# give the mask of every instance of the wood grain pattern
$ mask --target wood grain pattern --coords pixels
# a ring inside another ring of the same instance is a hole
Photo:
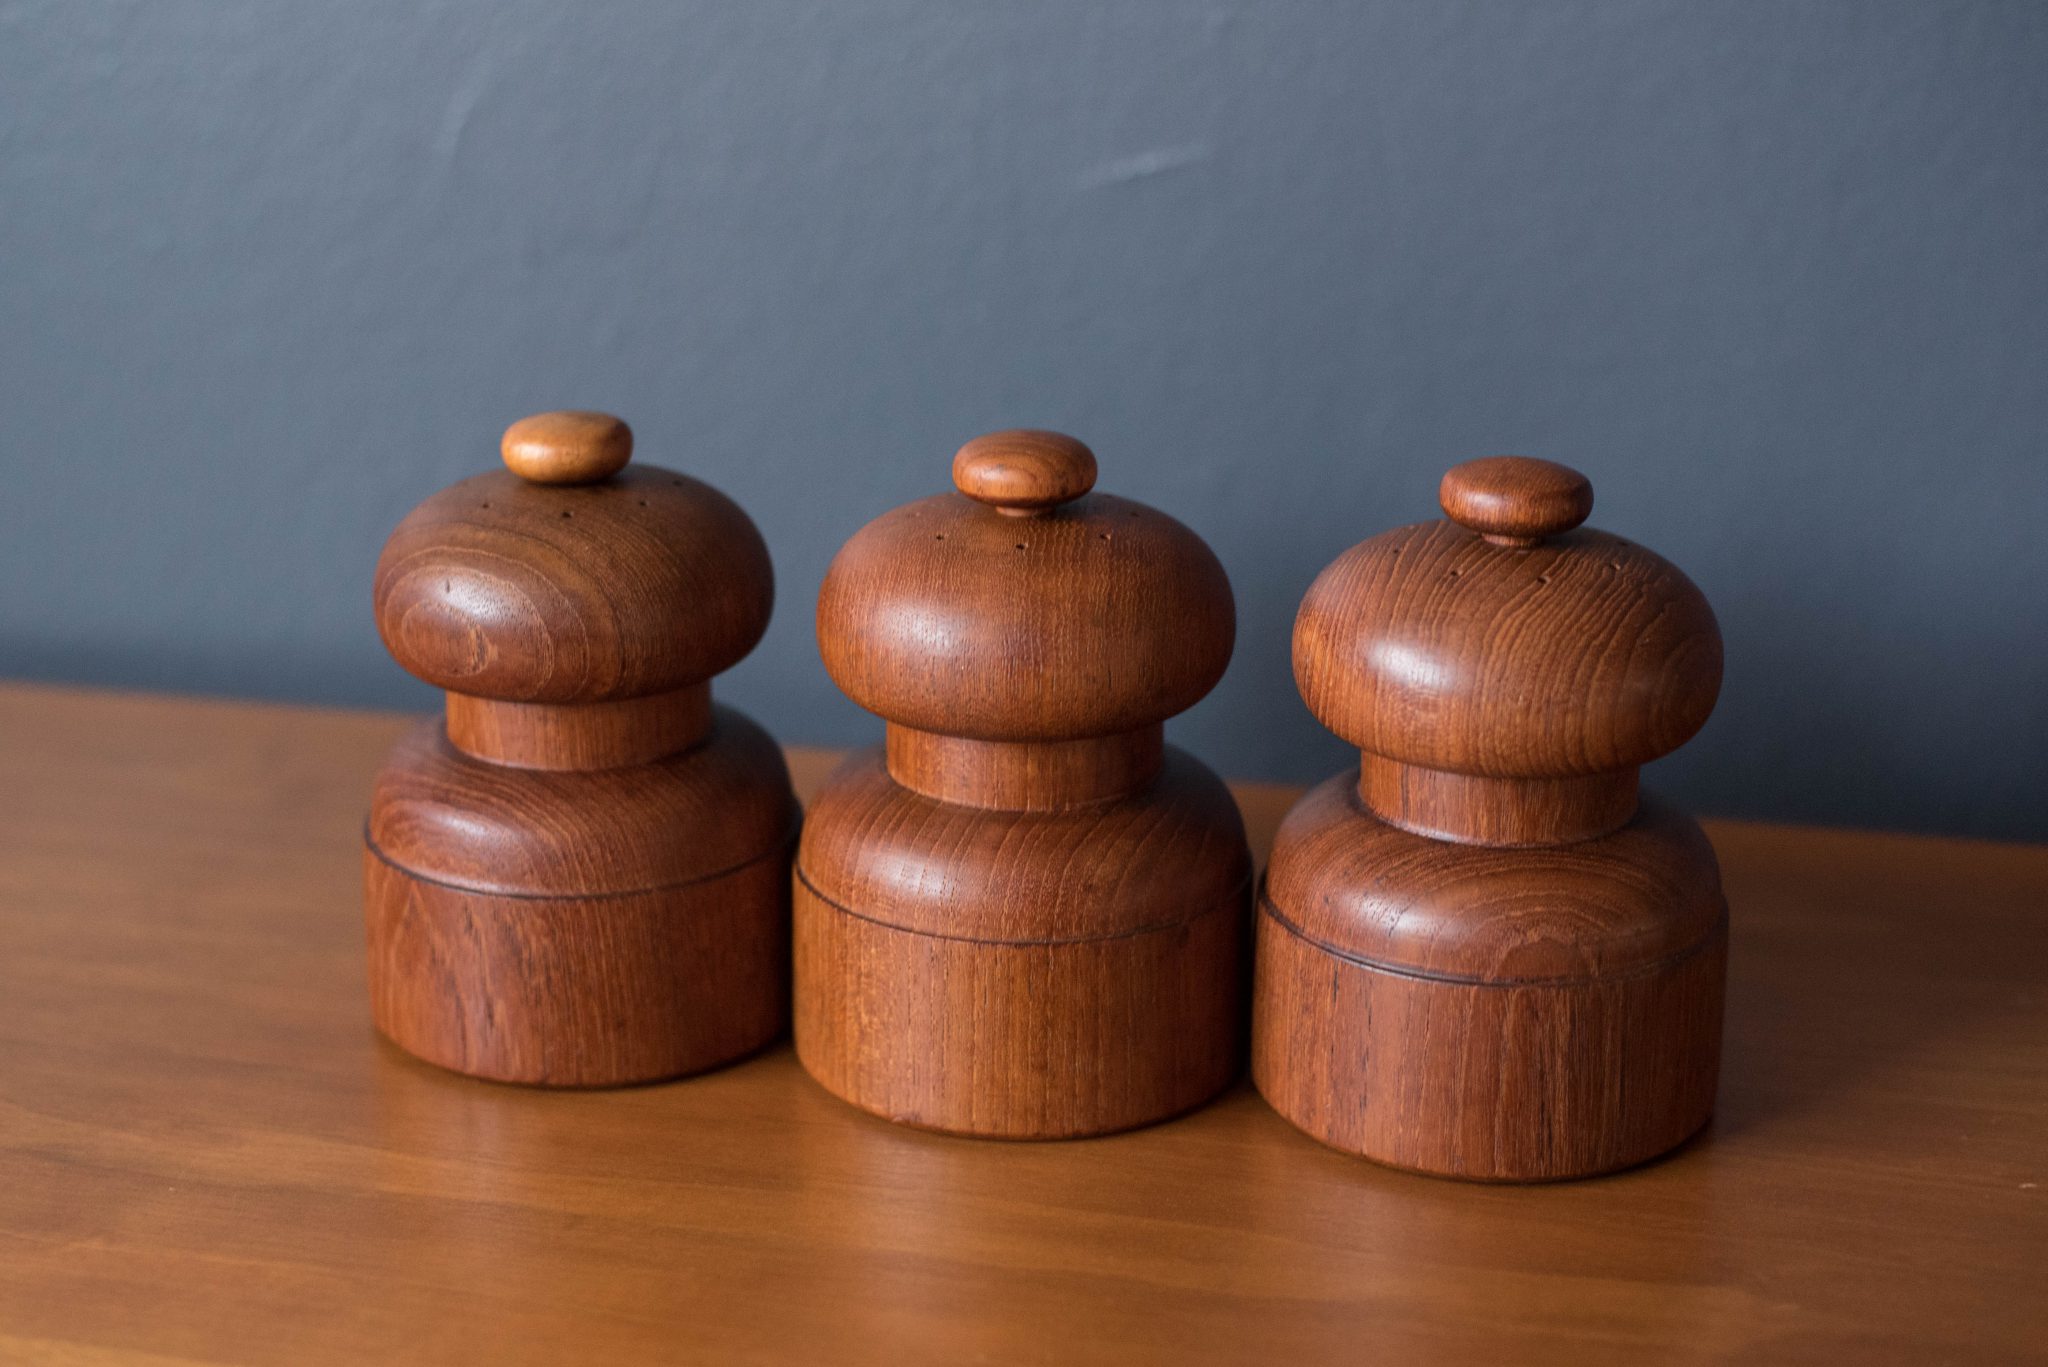
[[[1439,503],[1450,520],[1480,533],[1488,541],[1505,546],[1527,546],[1571,530],[1584,522],[1594,506],[1591,482],[1578,471],[1554,462],[1524,457],[1491,457],[1465,462],[1446,471],[1439,488]]]
[[[1241,1068],[1251,864],[1241,820],[1219,781],[1189,757],[1164,747],[1161,723],[1208,691],[1227,664],[1235,634],[1230,586],[1209,548],[1184,526],[1153,510],[1091,490],[1095,457],[1072,437],[1023,429],[987,435],[963,446],[952,467],[959,492],[889,512],[854,535],[828,569],[817,612],[821,652],[838,686],[887,722],[885,746],[852,758],[819,793],[798,852],[795,897],[794,1033],[799,1059],[825,1087],[855,1105],[907,1124],[990,1138],[1064,1138],[1109,1133],[1173,1116],[1216,1094]]]
[[[1542,1181],[1599,1174],[1667,1151],[1707,1122],[1717,1075],[1726,944],[1724,903],[1713,853],[1688,818],[1639,798],[1637,767],[1690,739],[1710,713],[1722,678],[1722,640],[1704,596],[1669,562],[1620,538],[1578,527],[1593,505],[1590,481],[1557,464],[1502,456],[1453,468],[1439,490],[1452,521],[1399,528],[1346,551],[1313,583],[1297,617],[1293,659],[1303,697],[1321,721],[1361,749],[1360,768],[1311,792],[1278,833],[1262,905],[1254,1009],[1254,1077],[1274,1107],[1324,1143],[1402,1168],[1483,1181]]]
[[[1098,471],[1095,455],[1084,443],[1063,434],[1035,429],[1023,429],[986,434],[967,443],[956,454],[952,470],[956,487],[967,496],[1013,516],[1033,516],[1086,495],[1095,485]]]
[[[1443,840],[1490,847],[1538,847],[1587,840],[1621,829],[1632,817],[1638,804],[1639,774],[1635,768],[1599,774],[1540,777],[1498,777],[1464,774],[1401,763],[1363,752],[1355,788],[1367,806],[1405,830]]]
[[[1155,779],[1123,800],[1046,810],[1005,810],[929,799],[894,780],[878,747],[850,754],[819,789],[807,814],[802,863],[808,882],[832,903],[849,908],[887,907],[891,923],[916,932],[993,943],[1060,941],[1121,936],[1182,922],[1226,902],[1248,905],[1253,874],[1243,821],[1223,782],[1191,755],[1167,746]]]
[[[470,756],[496,764],[527,768],[589,770],[652,763],[690,748],[708,735],[713,717],[709,683],[699,683],[669,692],[587,704],[535,704],[480,698],[453,692],[446,694],[445,727],[449,742]]]
[[[698,747],[651,764],[594,771],[532,771],[480,762],[454,749],[433,720],[417,723],[396,744],[372,787],[365,837],[387,860],[437,882],[508,895],[575,896],[640,891],[710,879],[790,840],[799,818],[778,747],[763,729],[734,709],[718,706],[710,734]]]
[[[380,557],[375,592],[379,629],[402,666],[449,690],[445,721],[419,726],[396,747],[375,783],[365,833],[364,890],[372,1016],[388,1038],[422,1058],[490,1080],[582,1087],[633,1084],[700,1070],[760,1048],[787,1020],[789,862],[799,815],[778,747],[747,718],[712,704],[709,675],[734,662],[760,638],[772,601],[772,575],[760,535],[736,504],[702,483],[655,469],[625,470],[632,434],[608,414],[541,413],[512,426],[502,442],[509,473],[480,476],[432,496],[403,521]]]
[[[420,722],[394,747],[373,788],[365,839],[364,880],[372,1015],[379,1029],[410,1052],[442,1066],[492,1080],[551,1086],[595,1087],[681,1076],[742,1057],[779,1037],[788,1022],[789,874],[799,815],[779,752],[763,730],[733,710],[721,707],[703,744],[657,763],[595,771],[534,772],[478,761],[453,748],[436,722]]]
[[[1683,956],[1707,940],[1726,915],[1715,854],[1696,824],[1677,808],[1648,795],[1627,827],[1603,839],[1537,849],[1456,847],[1391,826],[1365,806],[1345,774],[1310,790],[1280,824],[1266,881],[1269,896],[1302,935],[1341,954],[1423,977],[1517,983],[1630,975]]]
[[[1307,1140],[1243,1086],[1175,1123],[1079,1145],[982,1145],[879,1122],[813,1086],[786,1046],[677,1086],[566,1092],[476,1085],[381,1045],[366,1015],[358,886],[362,795],[410,718],[0,685],[0,1269],[0,1359],[41,1367],[354,1367],[361,1364],[806,1363],[1357,1363],[1363,1346],[1393,1361],[1575,1367],[1606,1363],[2005,1364],[2037,1357],[2048,1330],[2039,1266],[2048,1223],[2048,849],[1710,821],[1732,905],[1726,1043],[1720,1101],[1708,1131],[1665,1161],[1592,1182],[1526,1188],[1439,1183],[1347,1157]],[[1263,850],[1293,791],[1238,788],[1255,847]],[[838,758],[799,752],[791,767],[807,793]]]
[[[1181,751],[1167,750],[1156,778],[1140,791],[1108,804],[1010,811],[932,800],[893,781],[877,748],[851,756],[822,788],[809,814],[795,895],[795,1038],[802,1063],[828,1090],[854,1104],[902,1123],[984,1137],[1045,1139],[1109,1133],[1179,1114],[1215,1095],[1242,1070],[1251,865],[1241,818],[1222,783]]]
[[[630,459],[634,440],[629,425],[613,415],[582,410],[567,410],[536,414],[512,424],[501,439],[501,454],[507,468],[526,482],[538,484],[587,484],[607,479],[626,467]]]
[[[1257,989],[1261,1012],[1287,1013],[1294,1023],[1287,1035],[1263,1026],[1255,1034],[1253,1075],[1262,1094],[1284,1118],[1335,1148],[1409,1171],[1479,1181],[1540,1182],[1614,1171],[1663,1154],[1700,1130],[1712,1112],[1718,1077],[1726,940],[1723,929],[1682,958],[1639,975],[1512,985],[1416,977],[1336,955],[1300,936],[1265,904],[1258,924]]]
[[[737,663],[758,643],[773,609],[773,575],[765,543],[745,513],[721,492],[686,475],[650,466],[633,466],[599,483],[569,486],[532,484],[504,469],[474,476],[428,497],[395,529],[378,562],[373,605],[382,641],[405,669],[433,685],[466,695],[527,703],[581,704],[669,692],[710,678]],[[689,612],[689,630],[679,629],[678,609]]]
[[[751,1054],[784,1034],[788,1018],[789,926],[787,910],[790,839],[738,868],[694,883],[590,896],[508,896],[432,882],[396,868],[371,848],[364,853],[372,1018],[382,1032],[428,1062],[481,1078],[556,1087],[600,1087],[693,1074]]]
[[[1311,791],[1282,822],[1259,919],[1253,1075],[1263,1095],[1290,1121],[1335,1147],[1410,1170],[1481,1180],[1548,1181],[1633,1165],[1672,1148],[1705,1124],[1712,1110],[1718,1067],[1726,954],[1726,908],[1712,849],[1691,819],[1652,798],[1623,830],[1607,838],[1537,850],[1460,848],[1449,858],[1440,842],[1381,822],[1342,774]]]
[[[1117,734],[1060,741],[985,741],[931,733],[889,722],[885,727],[886,768],[897,782],[919,794],[945,802],[1003,810],[1046,811],[1107,801],[1139,790],[1159,771],[1163,756],[1163,726],[1156,724]]]
[[[821,652],[835,683],[863,708],[898,724],[933,733],[1003,741],[1063,740],[1127,732],[1180,713],[1211,691],[1228,665],[1235,639],[1234,604],[1223,568],[1203,541],[1170,517],[1111,494],[1093,493],[1029,520],[1007,518],[957,492],[916,501],[868,523],[836,556],[821,587],[817,614]]]
[[[992,943],[902,929],[837,907],[800,878],[795,893],[796,1042],[802,1066],[833,1095],[894,1122],[960,1135],[1017,1140],[1063,1139],[1110,1134],[1177,1116],[1215,1097],[1242,1073],[1247,925],[1242,896],[1225,899],[1163,925],[1112,936]]]
[[[1457,524],[1433,521],[1385,532],[1340,555],[1313,583],[1297,617],[1293,648],[1296,680],[1309,707],[1334,733],[1366,752],[1429,768],[1498,778],[1610,773],[1642,765],[1688,741],[1705,721],[1718,696],[1723,656],[1718,628],[1704,598],[1678,570],[1649,551],[1599,530],[1581,529],[1520,551],[1496,547]]]

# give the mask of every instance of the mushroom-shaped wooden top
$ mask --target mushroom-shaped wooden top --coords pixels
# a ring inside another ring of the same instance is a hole
[[[1703,725],[1716,700],[1722,672],[1722,643],[1713,613],[1694,583],[1661,556],[1619,537],[1577,526],[1591,506],[1591,486],[1580,473],[1548,462],[1502,457],[1457,466],[1443,481],[1442,502],[1454,519],[1396,528],[1342,553],[1313,583],[1298,614],[1292,646],[1296,678],[1306,703],[1326,726],[1370,755],[1452,773],[1513,778],[1559,778],[1627,770],[1679,747]]]
[[[1095,458],[1081,442],[1052,433],[1016,430],[977,438],[954,458],[955,492],[928,497],[885,514],[855,534],[833,561],[820,592],[817,621],[823,658],[835,682],[860,705],[894,723],[928,732],[991,741],[1063,740],[1106,735],[1155,724],[1191,706],[1216,685],[1234,645],[1234,604],[1228,579],[1209,546],[1180,522],[1143,504],[1093,491]]]
[[[426,499],[396,528],[378,563],[373,594],[378,627],[388,649],[409,672],[439,687],[475,697],[523,703],[591,703],[660,694],[708,679],[738,661],[759,641],[771,614],[774,581],[767,548],[754,524],[732,500],[702,481],[652,466],[627,466],[632,437],[624,423],[602,414],[552,413],[525,419],[507,432],[503,448],[508,469],[474,476]]]

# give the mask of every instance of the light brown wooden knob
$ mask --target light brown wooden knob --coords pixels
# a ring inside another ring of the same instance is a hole
[[[969,442],[958,451],[953,462],[953,479],[959,491],[1010,516],[1033,516],[1088,494],[1097,479],[1097,462],[1090,448],[1075,438],[1054,432],[1034,429],[1016,429],[985,434]]]
[[[1576,470],[1553,462],[1528,457],[1500,456],[1471,460],[1449,469],[1440,484],[1440,504],[1449,518],[1497,544],[1527,546],[1577,527],[1587,519],[1594,503],[1590,481]]]
[[[525,481],[538,484],[571,485],[595,483],[609,478],[625,468],[631,457],[633,441],[631,430],[623,420],[601,412],[569,410],[535,414],[513,424],[505,433],[500,447],[506,467]]]

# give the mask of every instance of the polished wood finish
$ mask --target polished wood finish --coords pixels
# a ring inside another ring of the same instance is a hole
[[[915,501],[875,518],[840,550],[822,585],[816,614],[821,652],[835,683],[863,708],[900,725],[938,734],[1002,741],[1061,741],[1133,731],[1184,711],[1215,687],[1229,661],[1235,639],[1235,610],[1228,579],[1209,546],[1180,523],[1142,503],[1094,492],[1028,519],[1000,516],[998,508],[957,491]]]
[[[446,695],[445,728],[450,743],[473,757],[502,765],[526,768],[588,770],[651,763],[689,748],[707,736],[713,720],[710,684],[700,683],[663,693],[584,704],[538,704],[502,701],[451,692]]]
[[[1578,528],[1592,507],[1589,481],[1550,462],[1496,457],[1453,468],[1439,492],[1452,521],[1395,529],[1342,554],[1309,589],[1295,626],[1295,668],[1304,698],[1323,722],[1362,750],[1359,770],[1318,787],[1280,828],[1261,904],[1254,1011],[1253,1077],[1277,1110],[1324,1143],[1398,1167],[1483,1181],[1539,1181],[1588,1176],[1641,1162],[1675,1146],[1708,1121],[1717,1083],[1726,952],[1725,908],[1712,849],[1685,815],[1639,797],[1637,767],[1688,740],[1711,712],[1721,678],[1721,637],[1703,595],[1665,560],[1617,537]]]
[[[1097,460],[1088,446],[1064,434],[1033,429],[990,433],[966,443],[956,454],[952,470],[955,484],[962,494],[1013,516],[1033,516],[1083,496],[1093,489],[1098,473]]]
[[[1726,1064],[1714,1124],[1666,1162],[1566,1187],[1471,1187],[1411,1176],[1309,1143],[1242,1086],[1182,1120],[1088,1144],[970,1144],[869,1119],[812,1086],[786,1047],[676,1086],[573,1093],[474,1084],[381,1045],[364,1014],[354,824],[373,771],[410,718],[0,686],[0,1144],[0,1361],[108,1367],[357,1367],[362,1363],[897,1363],[971,1361],[1357,1363],[1361,1350],[1418,1363],[2011,1363],[2037,1356],[2048,1332],[2039,1274],[2048,1208],[2048,848],[1710,821],[1733,906]],[[1253,845],[1264,848],[1293,791],[1238,787]],[[799,751],[792,772],[807,792],[839,758]]]
[[[1060,741],[988,741],[938,734],[891,723],[885,726],[885,762],[891,777],[910,790],[943,802],[1002,810],[1049,811],[1127,796],[1144,787],[1160,769],[1164,754],[1163,726],[1156,724],[1106,736]]]
[[[1399,828],[1439,839],[1494,847],[1538,847],[1590,839],[1621,829],[1633,815],[1638,803],[1639,774],[1633,769],[1599,774],[1504,778],[1459,773],[1403,763],[1364,752],[1355,788],[1365,805]]]
[[[1045,1139],[1105,1134],[1177,1115],[1217,1094],[1241,1069],[1251,865],[1241,820],[1220,782],[1192,759],[1163,745],[1162,721],[1205,694],[1226,666],[1235,634],[1229,582],[1195,534],[1155,510],[1091,491],[1095,457],[1071,437],[1017,430],[971,441],[954,459],[957,493],[914,503],[871,522],[836,556],[819,595],[820,649],[836,683],[887,722],[884,746],[858,754],[823,787],[808,816],[795,878],[794,1029],[798,1057],[826,1088],[854,1104],[905,1124],[990,1138]]]
[[[1545,850],[1464,847],[1447,856],[1441,842],[1389,825],[1365,806],[1347,775],[1338,775],[1304,797],[1281,826],[1259,920],[1253,1072],[1274,1109],[1331,1146],[1406,1169],[1478,1180],[1530,1180],[1577,1176],[1628,1166],[1674,1147],[1706,1121],[1715,1095],[1722,1017],[1726,911],[1712,849],[1690,819],[1651,798],[1620,833]]]
[[[503,470],[473,476],[429,497],[398,525],[378,561],[373,606],[383,643],[407,671],[438,687],[467,695],[524,703],[579,704],[648,696],[697,684],[733,666],[759,642],[773,607],[773,575],[765,544],[745,513],[725,495],[696,479],[656,467],[634,466],[599,484],[535,486]],[[687,631],[677,614],[688,611]]]
[[[476,760],[451,746],[435,721],[420,721],[395,744],[371,787],[365,842],[388,862],[434,882],[511,896],[613,895],[696,883],[717,877],[794,838],[798,815],[780,751],[765,731],[734,709],[719,706],[707,738],[692,749],[651,764],[593,771],[525,771]]]
[[[1718,626],[1704,598],[1675,566],[1619,537],[1585,527],[1519,551],[1491,545],[1469,528],[1439,520],[1390,530],[1342,553],[1310,586],[1297,618],[1293,642],[1294,676],[1308,706],[1332,731],[1360,750],[1406,764],[1482,777],[1535,778],[1624,773],[1684,744],[1703,725],[1717,698],[1723,660]]]
[[[1252,874],[1242,820],[1223,783],[1193,757],[1169,747],[1155,781],[1125,800],[1045,811],[1003,811],[927,799],[893,780],[876,746],[854,752],[821,786],[810,807],[804,839],[803,882],[842,907],[888,906],[891,925],[922,936],[947,936],[978,944],[1076,943],[1172,930],[1223,902],[1244,903]]]
[[[1587,519],[1593,506],[1592,483],[1581,473],[1558,463],[1525,457],[1491,457],[1465,462],[1448,470],[1440,483],[1439,502],[1448,517],[1498,545],[1529,546],[1577,527]]]
[[[613,415],[589,411],[567,410],[533,415],[509,426],[501,441],[501,455],[508,469],[524,481],[537,484],[587,484],[604,480],[626,468],[632,454],[633,436],[627,424]]]
[[[356,1367],[364,1363],[815,1363],[994,1362],[1357,1363],[1362,1352],[1428,1364],[1710,1362],[1960,1364],[2024,1362],[2048,1339],[2039,1257],[2048,1236],[2048,849],[1710,821],[1732,904],[1725,1070],[1709,1130],[1665,1161],[1585,1184],[1509,1188],[1435,1182],[1348,1158],[1303,1138],[1242,1085],[1178,1122],[1083,1145],[977,1145],[882,1123],[832,1100],[805,1077],[786,1046],[683,1084],[591,1093],[475,1085],[379,1044],[364,1009],[356,818],[381,756],[414,722],[370,714],[0,686],[0,1255],[0,1361],[102,1367]],[[1260,850],[1296,793],[1248,785],[1236,793]],[[807,792],[837,758],[798,752],[791,768]]]
[[[750,1054],[783,1034],[788,1016],[788,919],[759,913],[785,903],[789,842],[736,869],[682,887],[586,896],[537,897],[486,893],[417,878],[366,849],[372,1017],[386,1034],[423,1059],[454,1071],[492,1080],[560,1086],[603,1086],[696,1073]]]
[[[772,601],[772,577],[759,533],[731,500],[695,480],[652,468],[625,470],[631,432],[603,414],[538,414],[507,431],[502,448],[513,473],[478,476],[430,498],[403,522],[380,559],[375,591],[379,628],[402,665],[448,690],[445,721],[423,724],[395,749],[373,789],[363,857],[370,995],[378,1028],[417,1056],[479,1078],[589,1088],[647,1081],[703,1070],[761,1048],[786,1028],[790,865],[799,815],[779,749],[743,715],[712,705],[710,679],[759,639]]]

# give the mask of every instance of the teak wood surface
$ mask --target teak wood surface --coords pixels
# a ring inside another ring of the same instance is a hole
[[[891,1125],[836,1101],[801,1074],[787,1048],[676,1085],[566,1094],[469,1081],[410,1059],[372,1034],[364,988],[359,826],[370,777],[407,718],[8,686],[0,702],[0,1362],[42,1364],[825,1362],[1942,1362],[2039,1360],[2048,1336],[2048,849],[1710,821],[1732,909],[1727,1032],[1719,1110],[1707,1132],[1663,1162],[1580,1184],[1496,1188],[1410,1176],[1328,1151],[1285,1125],[1243,1084],[1184,1120],[1112,1138],[1048,1145],[957,1140]],[[1237,789],[1260,852],[1293,791]],[[797,752],[798,786],[808,792],[832,757]]]
[[[1723,639],[1706,597],[1677,567],[1643,546],[1581,525],[1594,506],[1590,480],[1555,462],[1502,455],[1452,466],[1438,488],[1446,519],[1393,528],[1345,550],[1319,574],[1300,604],[1292,639],[1296,686],[1316,719],[1360,750],[1359,771],[1322,782],[1279,824],[1270,849],[1257,929],[1251,1073],[1260,1095],[1307,1134],[1339,1150],[1406,1170],[1480,1181],[1576,1180],[1621,1170],[1673,1150],[1709,1122],[1717,1093],[1728,943],[1721,880],[1709,840],[1689,816],[1640,792],[1638,768],[1688,741],[1711,714],[1723,674]]]
[[[836,553],[819,591],[816,621],[821,656],[836,686],[886,723],[883,744],[859,750],[812,791],[794,861],[791,994],[793,1052],[808,1074],[838,1098],[896,1122],[957,1135],[1006,1140],[1094,1138],[1159,1122],[1214,1100],[1243,1069],[1253,862],[1241,814],[1224,782],[1192,756],[1164,745],[1163,723],[1202,698],[1219,679],[1235,646],[1235,606],[1223,566],[1199,536],[1158,509],[1093,490],[1098,464],[1086,444],[1057,432],[1017,428],[971,439],[953,457],[954,492],[920,499],[865,524]]]

